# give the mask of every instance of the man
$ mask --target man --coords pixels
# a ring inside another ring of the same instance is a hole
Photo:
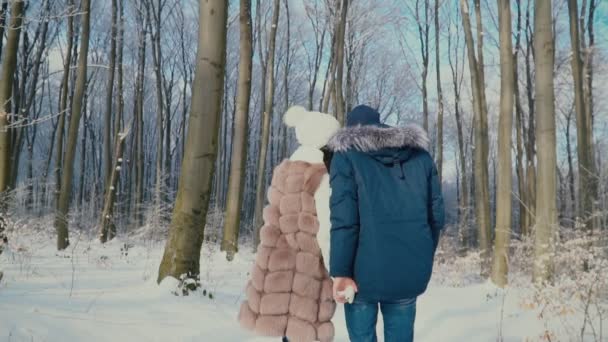
[[[432,158],[427,150],[428,140],[426,132],[418,126],[392,127],[380,123],[380,114],[369,106],[358,106],[348,113],[346,127],[337,132],[327,145],[333,153],[330,170],[331,199],[331,220],[330,276],[334,277],[334,297],[337,302],[345,303],[345,315],[350,340],[354,342],[372,342],[377,340],[375,331],[379,306],[383,314],[385,342],[413,341],[417,297],[425,291],[431,275],[434,255],[444,223],[444,207],[438,174]],[[345,293],[349,286],[357,293],[352,304],[346,303]]]

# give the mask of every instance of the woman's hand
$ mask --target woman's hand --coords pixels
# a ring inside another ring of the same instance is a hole
[[[350,304],[354,298],[354,293],[352,298],[347,292],[348,287],[351,287],[355,293],[359,291],[354,280],[350,278],[346,277],[335,277],[333,280],[333,296],[335,301],[342,304],[349,302]]]

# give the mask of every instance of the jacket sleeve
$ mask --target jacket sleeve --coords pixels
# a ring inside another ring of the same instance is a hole
[[[330,275],[333,277],[348,277],[352,278],[354,273],[354,263],[359,237],[359,219],[357,187],[351,162],[344,153],[336,153],[333,157],[330,172],[330,184],[331,188],[330,205],[331,212],[330,217],[331,224],[330,237]]]
[[[436,166],[431,157],[430,159],[431,166],[432,164],[429,180],[429,225],[431,229],[432,238],[434,243],[434,249],[436,249],[438,245],[440,233],[444,226],[445,221],[444,204],[441,187],[441,184]]]

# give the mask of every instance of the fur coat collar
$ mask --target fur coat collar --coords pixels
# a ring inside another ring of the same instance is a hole
[[[408,147],[418,149],[428,150],[429,140],[427,133],[423,128],[415,124],[411,124],[401,127],[380,126],[372,125],[361,125],[346,127],[339,130],[329,141],[327,147],[334,152],[343,152],[351,149],[363,152],[370,152],[379,150],[385,148],[399,148]]]

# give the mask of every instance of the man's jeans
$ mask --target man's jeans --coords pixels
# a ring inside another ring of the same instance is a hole
[[[366,302],[355,298],[353,304],[345,304],[345,310],[346,322],[350,340],[352,342],[377,342],[376,329],[378,308],[379,306],[383,316],[385,342],[409,342],[413,341],[414,333],[414,324],[416,312],[416,299],[407,299],[395,301],[381,302]]]

